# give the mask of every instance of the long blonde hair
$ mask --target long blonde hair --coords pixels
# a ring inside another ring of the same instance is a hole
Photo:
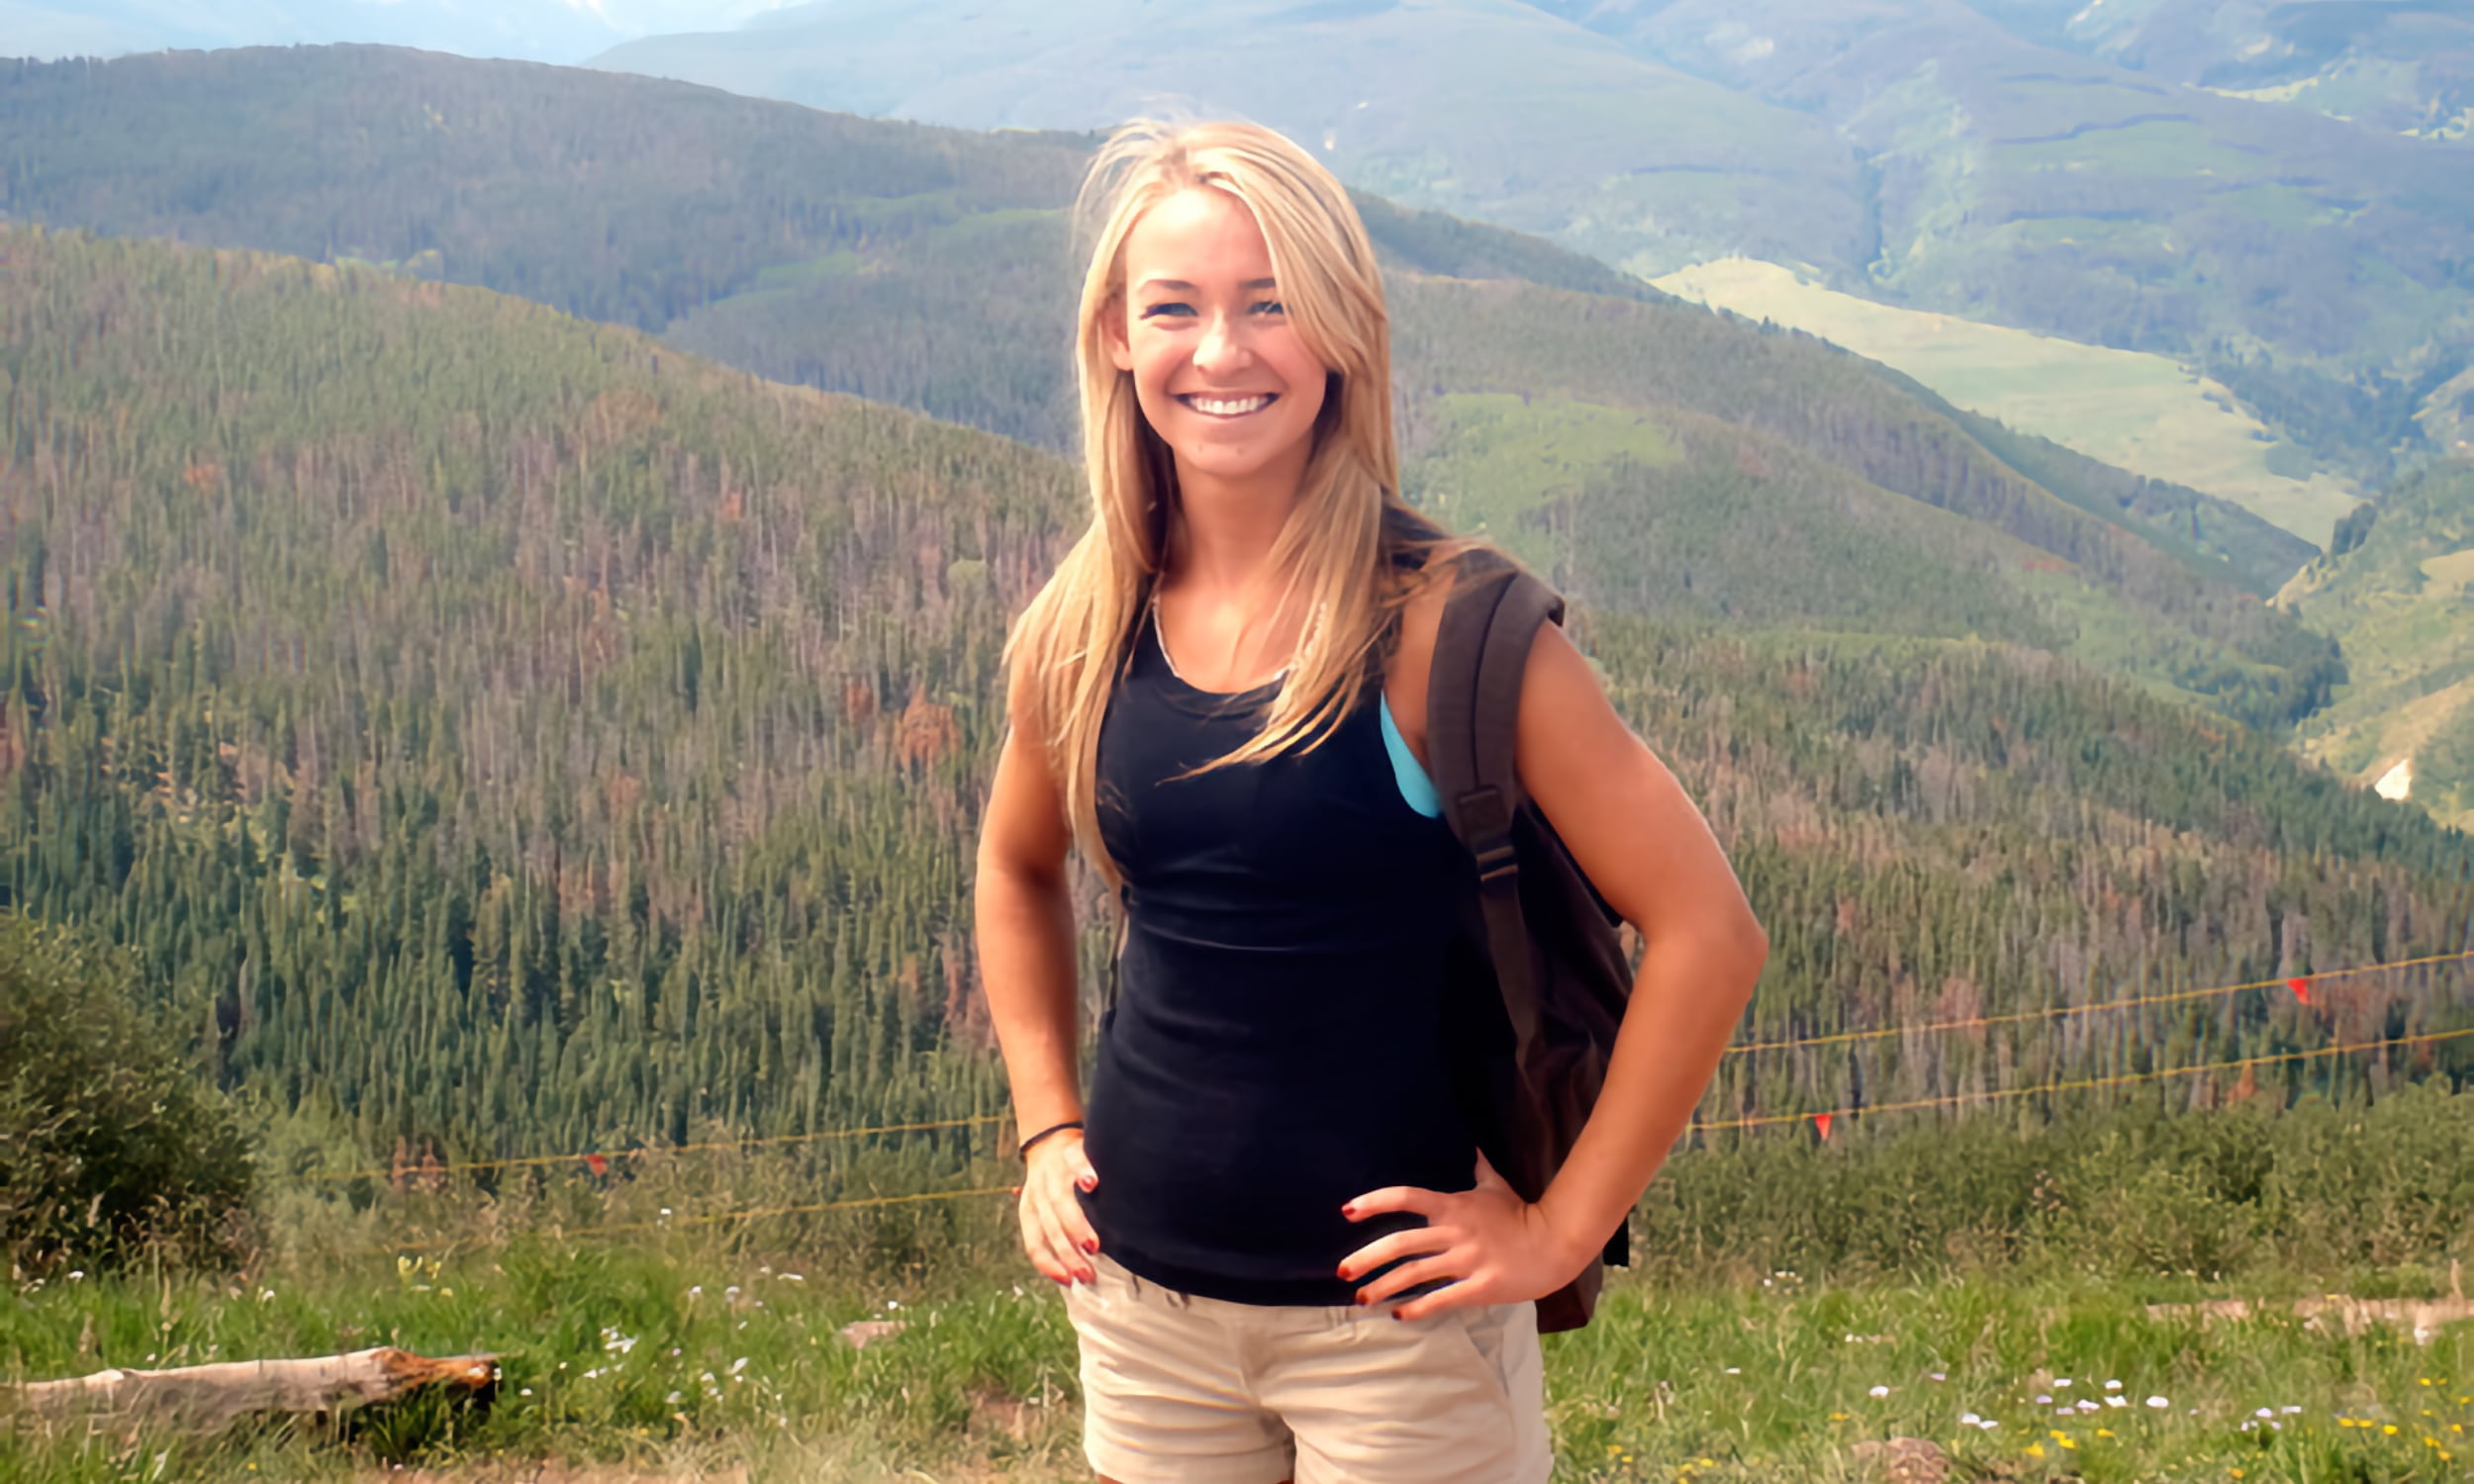
[[[1171,125],[1146,119],[1119,128],[1096,154],[1076,205],[1078,223],[1096,228],[1081,301],[1076,351],[1092,521],[1014,627],[1004,655],[1017,724],[1032,728],[1062,788],[1074,833],[1102,872],[1115,873],[1098,836],[1095,786],[1097,737],[1111,689],[1167,551],[1180,500],[1173,456],[1140,412],[1131,374],[1115,369],[1105,336],[1108,316],[1124,310],[1124,240],[1145,210],[1184,189],[1221,189],[1238,200],[1261,227],[1289,321],[1329,373],[1297,504],[1273,546],[1270,570],[1285,574],[1285,603],[1302,590],[1309,604],[1301,638],[1257,734],[1209,768],[1239,765],[1321,744],[1362,698],[1409,587],[1402,552],[1443,549],[1442,532],[1400,501],[1393,427],[1387,315],[1374,245],[1344,188],[1310,153],[1272,130],[1241,122]]]

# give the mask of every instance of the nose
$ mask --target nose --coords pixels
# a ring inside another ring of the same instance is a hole
[[[1210,319],[1195,349],[1194,362],[1197,369],[1207,374],[1243,368],[1252,359],[1247,327],[1239,317],[1217,314]]]

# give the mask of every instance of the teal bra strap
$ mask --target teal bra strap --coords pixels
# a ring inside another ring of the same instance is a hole
[[[1385,696],[1380,702],[1380,728],[1400,794],[1411,809],[1428,818],[1440,817],[1442,809],[1439,793],[1398,730]]]

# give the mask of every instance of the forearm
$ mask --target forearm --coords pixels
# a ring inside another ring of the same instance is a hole
[[[1597,1103],[1575,1146],[1538,1204],[1552,1229],[1569,1244],[1573,1267],[1583,1266],[1625,1220],[1686,1128],[1738,1025],[1766,956],[1766,942],[1748,913],[1736,925],[1703,933],[1663,935],[1645,951]]]
[[[1040,880],[990,868],[984,862],[975,892],[978,956],[990,1016],[1006,1067],[1019,1133],[1023,1136],[1083,1115],[1079,1084],[1076,977],[1072,909],[1062,879]]]

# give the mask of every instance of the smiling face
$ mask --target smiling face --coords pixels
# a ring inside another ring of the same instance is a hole
[[[1292,493],[1312,452],[1314,428],[1325,400],[1327,370],[1285,314],[1267,242],[1251,211],[1227,191],[1207,187],[1182,190],[1147,209],[1125,237],[1122,313],[1107,316],[1106,336],[1113,364],[1131,375],[1141,413],[1175,456],[1182,486],[1283,480]]]

